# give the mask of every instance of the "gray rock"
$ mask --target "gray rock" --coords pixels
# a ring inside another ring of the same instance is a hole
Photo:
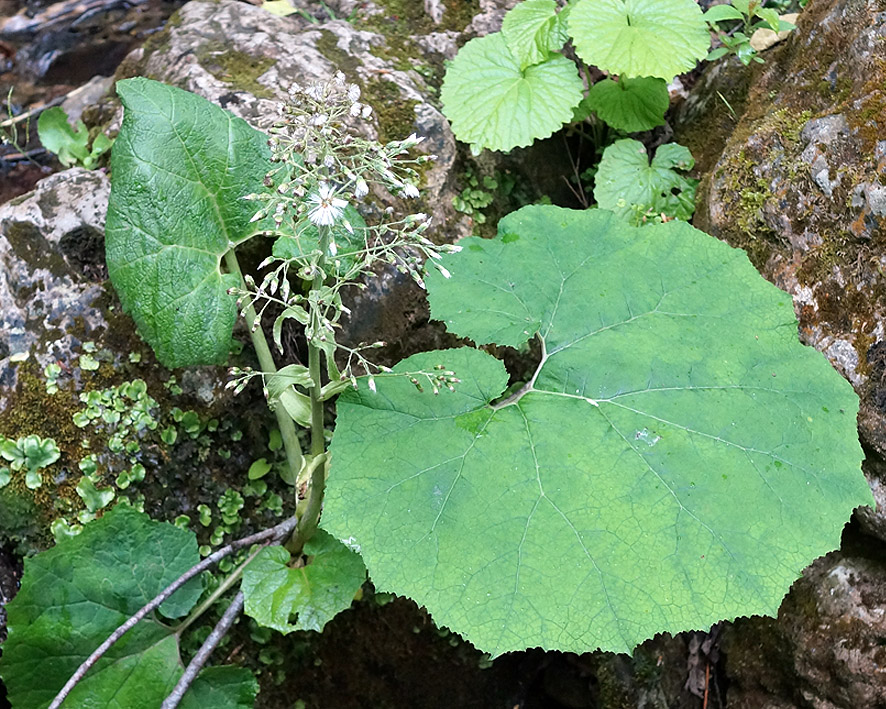
[[[882,562],[835,552],[815,563],[795,585],[782,607],[778,620],[757,618],[739,620],[725,635],[724,646],[730,683],[727,705],[732,709],[748,709],[802,707],[818,709],[852,709],[886,706],[886,651],[881,643],[886,631],[886,566]]]
[[[393,58],[385,36],[356,28],[342,19],[314,25],[295,16],[277,17],[253,5],[232,0],[222,0],[218,3],[193,1],[181,8],[176,19],[150,47],[138,50],[128,57],[117,77],[142,75],[194,92],[234,113],[262,131],[275,121],[290,85],[329,80],[338,69],[363,89],[363,100],[375,108],[375,116],[365,128],[366,136],[383,140],[402,139],[414,131],[426,139],[419,148],[438,157],[426,173],[426,194],[421,209],[434,217],[436,225],[460,225],[452,207],[451,173],[456,159],[456,144],[447,121],[431,98],[432,92],[420,73],[403,62]],[[457,226],[447,238],[462,236],[465,230]],[[449,52],[448,35],[443,35],[439,46]]]
[[[880,454],[886,454],[886,359],[879,354],[886,338],[886,212],[886,144],[882,132],[886,110],[882,88],[886,80],[886,65],[880,60],[886,29],[886,15],[879,1],[821,0],[812,4],[799,16],[797,32],[767,53],[766,64],[756,70],[725,63],[701,80],[681,111],[683,121],[709,116],[703,125],[717,125],[716,114],[727,112],[717,93],[724,94],[737,112],[724,139],[699,148],[699,163],[707,173],[699,188],[695,226],[746,250],[763,275],[794,296],[802,340],[822,351],[853,384],[861,399],[860,432],[864,441]],[[677,129],[678,138],[692,139],[691,131]]]
[[[103,172],[73,168],[42,180],[35,191],[0,207],[0,361],[0,412],[5,408],[5,394],[15,388],[15,361],[32,358],[42,367],[54,360],[68,360],[82,339],[107,326],[98,298],[105,292],[102,283],[106,276],[104,264],[104,222],[110,186]]]

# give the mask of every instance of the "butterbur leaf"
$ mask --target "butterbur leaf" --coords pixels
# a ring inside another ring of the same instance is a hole
[[[304,553],[310,557],[310,564],[297,568],[289,568],[290,553],[280,546],[271,546],[262,550],[244,572],[241,588],[245,597],[244,611],[261,625],[275,629],[285,634],[295,630],[321,630],[335,615],[349,607],[366,576],[365,568],[359,555],[322,530],[318,530],[305,546]]]
[[[118,506],[96,521],[87,524],[81,533],[26,561],[21,590],[8,607],[9,636],[0,659],[0,671],[12,704],[17,709],[45,707],[79,666],[111,632],[181,574],[199,561],[195,536],[170,524],[154,521],[130,507]],[[104,655],[70,694],[63,707],[106,707],[125,709],[132,707],[158,707],[183,672],[176,634],[156,620],[144,620],[134,627]],[[160,606],[165,617],[180,617],[191,609],[203,590],[197,577]],[[211,706],[235,709],[246,705],[220,701]]]
[[[744,15],[737,9],[728,3],[711,7],[703,14],[703,19],[707,22],[714,24],[722,21],[731,20],[744,20]]]
[[[650,164],[644,144],[631,139],[624,139],[615,142],[605,149],[595,177],[594,197],[600,207],[614,212],[636,226],[647,217],[661,214],[688,221],[694,210],[694,199],[696,186],[698,181],[681,175],[677,170],[687,170],[693,168],[694,162],[688,149],[677,144],[668,144],[659,147]]]
[[[568,30],[573,39],[576,52],[586,62],[610,73],[632,77],[644,76],[661,78],[668,81],[678,74],[693,69],[697,61],[706,58],[710,44],[710,35],[696,0],[580,0],[569,13]]]
[[[266,222],[249,223],[256,210],[255,203],[241,199],[243,195],[263,191],[262,180],[271,166],[266,137],[238,118],[198,96],[148,79],[138,78],[117,82],[117,91],[125,108],[122,128],[112,150],[111,164],[114,177],[107,216],[106,246],[109,274],[125,310],[133,316],[141,336],[151,345],[162,363],[169,367],[223,362],[227,358],[236,314],[235,299],[226,290],[240,285],[235,275],[222,272],[221,259],[232,246],[269,226]]]
[[[614,128],[628,132],[644,131],[660,125],[664,124],[664,115],[669,105],[669,95],[666,82],[662,79],[646,77],[633,78],[623,77],[616,82],[608,78],[597,82],[590,89],[586,100],[588,107],[595,111],[601,119]]]
[[[535,139],[548,137],[572,117],[572,109],[582,100],[583,88],[574,63],[561,55],[552,55],[541,63],[521,69],[519,61],[511,54],[501,32],[470,40],[460,51],[447,70],[441,91],[444,113],[451,122],[453,131],[459,139],[476,147],[504,151],[531,144]]]
[[[872,504],[856,430],[857,396],[820,353],[799,343],[791,298],[761,278],[743,253],[678,221],[636,229],[605,210],[573,211],[550,206],[529,206],[502,219],[497,239],[464,238],[461,253],[443,257],[452,279],[427,274],[431,314],[461,338],[519,346],[536,337],[542,353],[536,370],[523,389],[496,403],[508,381],[502,363],[483,351],[466,348],[414,355],[396,366],[399,371],[429,369],[439,362],[459,374],[455,392],[419,395],[405,378],[378,378],[378,392],[346,392],[339,399],[323,528],[358,545],[376,588],[412,597],[444,625],[493,655],[530,647],[580,652],[596,649],[624,652],[657,633],[697,629],[740,615],[773,613],[806,564],[839,545],[842,529],[855,506]]]
[[[550,53],[561,49],[568,39],[564,23],[560,21],[555,0],[525,0],[508,11],[504,18],[501,32],[511,53],[519,63],[521,68],[544,61]]]

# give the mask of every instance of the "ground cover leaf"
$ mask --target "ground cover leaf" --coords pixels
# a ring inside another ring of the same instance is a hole
[[[645,146],[641,142],[631,139],[623,139],[617,141],[605,149],[595,177],[594,197],[599,207],[612,211],[635,225],[643,221],[645,216],[662,214],[686,221],[691,218],[695,207],[695,192],[698,181],[677,172],[691,169],[695,163],[690,152],[685,146],[673,143],[659,146],[650,163]]]
[[[199,560],[195,535],[170,524],[154,521],[129,506],[118,506],[96,521],[85,526],[83,532],[34,557],[27,559],[21,590],[8,606],[9,634],[0,663],[0,671],[14,709],[28,709],[46,706],[78,667],[114,629]],[[64,707],[105,707],[124,709],[158,707],[183,671],[176,635],[157,618],[141,622],[112,647],[68,697]],[[160,608],[164,616],[176,619],[191,610],[203,590],[198,578],[185,585]],[[212,706],[234,709],[238,704],[219,702]]]
[[[356,593],[366,579],[366,571],[361,556],[321,529],[305,544],[304,553],[312,559],[308,565],[297,568],[289,568],[291,554],[281,546],[270,546],[262,550],[244,572],[242,586],[245,597],[245,612],[263,626],[273,628],[285,634],[295,630],[309,630],[322,631],[326,624],[340,612],[350,607]]]
[[[608,78],[597,82],[590,89],[587,98],[588,105],[601,119],[614,128],[628,132],[635,132],[649,130],[664,123],[664,115],[669,106],[669,95],[666,83],[663,79],[647,77],[632,78],[625,77],[616,82]]]
[[[710,43],[710,36],[701,11],[695,0],[580,0],[569,13],[568,30],[573,39],[576,52],[586,62],[610,73],[632,77],[644,76],[661,78],[668,81],[678,74],[691,70],[698,61],[706,57]]]
[[[444,113],[451,122],[453,131],[459,139],[477,148],[503,150],[530,145],[535,139],[549,137],[571,118],[573,109],[582,99],[583,86],[574,63],[562,55],[554,54],[541,63],[521,69],[520,62],[512,55],[502,34],[494,33],[470,41],[462,48],[447,70],[441,91]]]
[[[521,68],[544,61],[550,53],[561,49],[567,40],[565,24],[557,13],[557,3],[553,0],[524,0],[505,14],[502,25],[502,34],[511,53],[517,59]]]
[[[605,210],[576,211],[531,205],[502,219],[496,239],[465,238],[461,253],[443,259],[452,279],[428,275],[431,313],[451,331],[477,342],[519,346],[536,336],[544,347],[539,367],[523,391],[497,402],[508,380],[502,363],[484,352],[468,348],[418,354],[398,364],[399,371],[429,370],[442,363],[462,380],[454,392],[419,395],[407,379],[376,378],[377,394],[364,387],[340,396],[323,527],[359,547],[376,588],[409,596],[428,608],[435,619],[493,655],[533,646],[579,652],[596,649],[625,652],[658,632],[708,628],[714,621],[752,614],[774,614],[790,585],[813,559],[839,545],[841,532],[854,507],[873,502],[860,467],[862,455],[856,432],[857,397],[819,352],[799,344],[791,298],[761,278],[743,253],[678,221],[635,229]]]
[[[140,333],[167,367],[223,362],[228,354],[236,315],[235,300],[226,290],[239,284],[235,275],[222,272],[221,259],[228,249],[262,229],[262,223],[249,223],[257,210],[256,203],[241,199],[245,195],[262,191],[262,181],[271,166],[265,136],[225,110],[191,93],[140,77],[118,82],[116,88],[125,108],[122,128],[113,148],[111,162],[114,177],[107,216],[106,246],[109,274],[125,310],[132,315]]]

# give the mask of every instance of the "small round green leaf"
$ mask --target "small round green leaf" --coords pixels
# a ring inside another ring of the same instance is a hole
[[[552,55],[543,62],[523,69],[511,53],[501,33],[495,33],[469,41],[459,52],[447,71],[441,91],[444,113],[451,122],[453,131],[458,139],[477,147],[504,151],[529,145],[536,139],[548,137],[572,117],[572,108],[582,99],[583,86],[573,62],[560,55]]]
[[[553,0],[524,0],[505,14],[502,26],[502,34],[510,51],[520,64],[521,68],[544,61],[550,53],[561,49],[568,39],[564,24],[557,13],[557,3]]]
[[[568,30],[573,39],[576,51],[584,61],[610,73],[632,77],[644,76],[657,77],[670,81],[676,75],[692,69],[698,61],[706,57],[710,44],[710,35],[696,0],[580,0],[572,9],[568,21]]]
[[[662,79],[646,77],[633,78],[623,77],[616,81],[607,78],[595,83],[591,88],[587,97],[587,105],[595,111],[600,118],[612,127],[629,133],[648,130],[665,123],[664,115],[669,105],[669,95],[666,82]]]
[[[579,652],[600,648],[624,653],[656,633],[706,628],[716,621],[751,614],[774,614],[788,588],[808,563],[839,545],[843,527],[855,506],[872,504],[856,430],[857,396],[821,354],[799,343],[791,298],[761,278],[743,253],[678,221],[636,229],[605,210],[577,211],[533,205],[505,217],[497,239],[465,238],[462,252],[443,259],[452,277],[427,275],[432,317],[443,320],[450,331],[478,342],[519,345],[536,336],[542,349],[535,375],[517,393],[497,402],[508,380],[502,364],[484,352],[468,348],[418,354],[398,364],[396,371],[430,370],[441,363],[461,380],[454,393],[418,394],[407,378],[377,378],[377,394],[364,387],[340,396],[324,520],[325,529],[358,545],[377,589],[411,596],[437,620],[493,655],[534,646]]]
[[[694,166],[694,161],[688,149],[678,144],[667,144],[659,147],[650,164],[645,146],[638,141],[630,139],[616,141],[605,149],[595,177],[594,197],[600,207],[612,211],[636,225],[643,221],[646,216],[662,214],[684,220],[690,219],[694,211],[694,198],[697,181],[681,174],[676,170],[689,170]]]
[[[244,572],[242,586],[245,597],[245,612],[263,626],[273,628],[285,634],[295,630],[310,630],[319,631],[340,612],[348,608],[366,577],[365,567],[359,555],[322,530],[318,530],[303,549],[310,558],[310,563],[300,568],[290,568],[291,555],[282,546],[271,546],[262,550]]]

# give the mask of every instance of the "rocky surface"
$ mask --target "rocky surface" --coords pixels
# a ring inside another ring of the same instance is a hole
[[[702,87],[684,109],[684,115],[708,127],[708,138],[726,132],[725,148],[714,139],[697,148],[701,168],[708,170],[700,186],[695,226],[746,250],[763,275],[794,296],[803,341],[824,352],[855,387],[861,398],[860,430],[864,441],[881,454],[886,453],[886,166],[886,62],[882,49],[886,34],[886,8],[881,1],[816,0],[800,15],[797,32],[765,54],[766,64],[756,69],[733,68]],[[681,136],[692,145],[697,136]]]
[[[811,0],[790,37],[764,53],[766,65],[747,67],[725,61],[709,69],[677,112],[677,139],[691,146],[703,174],[694,224],[698,227],[745,250],[763,275],[793,296],[803,342],[820,349],[853,385],[860,396],[859,432],[867,454],[864,468],[879,506],[886,501],[886,283],[886,64],[882,47],[886,37],[886,5],[880,0]],[[727,706],[744,709],[804,707],[823,709],[886,706],[883,592],[886,570],[882,556],[886,515],[868,507],[856,513],[858,523],[841,549],[810,566],[785,599],[777,619],[745,618],[726,628],[722,646],[729,685]]]
[[[786,709],[797,707],[820,709],[851,709],[886,706],[886,649],[881,641],[886,633],[886,565],[883,560],[836,552],[820,560],[806,571],[782,606],[777,620],[757,618],[739,620],[726,634],[723,645],[730,682],[728,706],[732,709]]]
[[[0,207],[0,314],[0,413],[5,407],[6,395],[16,387],[16,363],[33,357],[41,369],[51,362],[70,359],[81,341],[108,327],[99,300],[104,291],[102,284],[107,275],[104,263],[104,222],[110,188],[107,176],[101,172],[76,168],[44,179],[35,191]]]

